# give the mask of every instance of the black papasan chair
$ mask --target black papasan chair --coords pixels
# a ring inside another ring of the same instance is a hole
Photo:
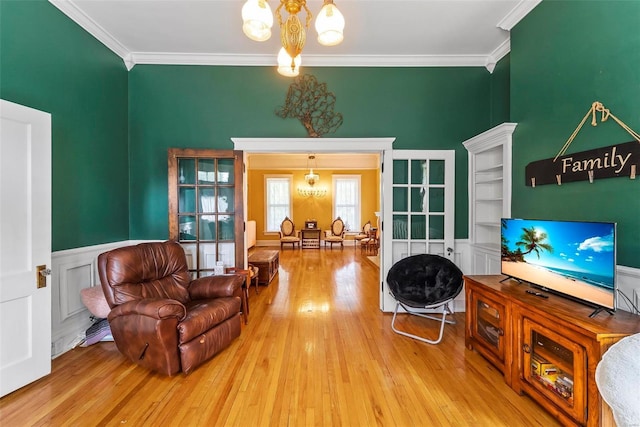
[[[391,294],[396,301],[396,305],[391,325],[393,331],[402,335],[431,344],[437,344],[442,340],[445,323],[455,324],[455,320],[446,320],[447,314],[452,314],[449,304],[461,291],[463,287],[463,275],[461,271],[453,262],[441,256],[429,254],[421,254],[407,257],[394,264],[388,272],[387,281]],[[396,329],[395,322],[400,306],[409,314],[435,320],[441,321],[440,331],[437,340],[431,340]],[[410,309],[436,309],[442,307],[442,315],[437,317],[414,311]]]

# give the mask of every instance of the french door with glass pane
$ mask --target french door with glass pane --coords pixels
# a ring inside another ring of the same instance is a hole
[[[401,259],[418,254],[435,254],[443,256],[455,262],[454,250],[455,166],[455,150],[392,150],[392,175],[391,182],[385,181],[383,185],[384,194],[391,194],[391,207],[387,201],[384,208],[383,249],[385,276],[389,268]],[[383,282],[383,291],[382,310],[389,311],[395,307],[395,302],[389,294],[386,282]]]
[[[210,275],[230,267],[244,267],[244,225],[242,187],[242,151],[183,149],[170,148],[168,155],[169,223],[169,238],[179,242],[185,250],[190,271],[194,278]]]
[[[384,231],[391,232],[393,263],[412,255],[430,253],[452,258],[453,254],[454,210],[454,151],[426,151],[420,152],[397,150],[393,152],[392,229]]]

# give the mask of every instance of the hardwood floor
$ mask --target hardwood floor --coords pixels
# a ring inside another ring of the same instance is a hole
[[[456,313],[457,325],[446,325],[443,343],[433,346],[394,334],[390,328],[391,315],[379,312],[378,268],[359,251],[345,246],[344,250],[281,250],[279,273],[268,287],[261,286],[259,296],[251,288],[249,325],[243,325],[242,335],[231,346],[187,376],[163,377],[131,364],[120,355],[113,343],[100,343],[90,347],[73,349],[54,360],[51,375],[0,399],[0,423],[4,426],[147,426],[179,425],[184,426],[313,426],[556,426],[556,420],[528,397],[518,395],[505,385],[500,374],[482,357],[464,347],[464,313]],[[402,316],[403,328],[437,334],[437,322]]]

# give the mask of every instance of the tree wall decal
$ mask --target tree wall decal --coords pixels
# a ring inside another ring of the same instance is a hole
[[[278,117],[285,118],[295,118],[299,119],[307,131],[310,137],[320,137],[327,134],[335,132],[341,125],[343,121],[342,114],[334,112],[336,98],[334,94],[328,91],[326,83],[319,83],[315,77],[311,75],[306,74],[297,77],[288,89],[285,101],[285,105],[275,112]]]

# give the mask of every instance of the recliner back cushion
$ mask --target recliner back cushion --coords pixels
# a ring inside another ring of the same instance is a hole
[[[178,243],[168,241],[159,243],[145,243],[133,246],[119,248],[100,255],[98,261],[100,265],[100,277],[107,301],[111,307],[133,300],[138,300],[144,298],[166,298],[176,300],[182,303],[189,301],[188,286],[190,279],[184,251]]]

